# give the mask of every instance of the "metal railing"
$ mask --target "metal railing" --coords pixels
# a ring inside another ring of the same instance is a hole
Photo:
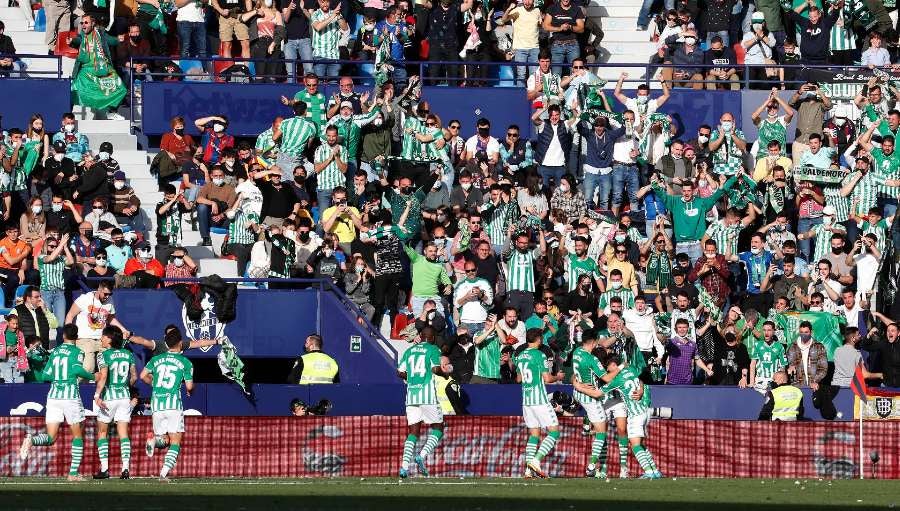
[[[0,77],[5,78],[17,78],[21,79],[36,78],[63,79],[62,57],[55,55],[25,54],[0,54],[0,60],[5,59],[11,59],[15,68],[16,63],[24,63],[26,68],[19,70],[15,69],[7,71],[0,71]],[[56,70],[29,70],[28,60],[56,60]]]

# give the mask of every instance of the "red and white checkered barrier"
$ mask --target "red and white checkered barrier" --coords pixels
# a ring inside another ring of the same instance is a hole
[[[178,477],[271,477],[396,476],[407,429],[404,417],[362,416],[358,417],[188,417],[186,438],[173,476]],[[770,423],[745,421],[651,420],[649,447],[665,475],[683,477],[745,477],[768,478],[856,477],[858,473],[858,424],[851,422]],[[472,417],[450,417],[443,440],[428,461],[432,475],[442,477],[517,477],[523,472],[522,454],[528,437],[520,417]],[[0,417],[0,476],[64,476],[68,471],[70,436],[66,430],[53,447],[34,447],[26,463],[18,460],[18,448],[24,434],[42,432],[44,419]],[[562,419],[562,439],[543,465],[555,477],[581,477],[589,454],[591,437],[582,435],[580,418]],[[870,476],[869,451],[878,450],[881,459],[878,465],[878,478],[900,478],[900,422],[866,422],[865,427],[866,477]],[[152,476],[157,475],[164,456],[146,457],[142,445],[150,428],[150,418],[136,418],[132,423],[132,476]],[[94,421],[87,420],[83,475],[98,470]],[[117,474],[120,466],[118,440],[110,440],[110,473]],[[609,447],[611,474],[618,475],[618,445],[613,437]],[[630,455],[630,473],[639,475],[639,467]]]

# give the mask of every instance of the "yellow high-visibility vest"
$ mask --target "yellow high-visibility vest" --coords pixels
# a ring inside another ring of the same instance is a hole
[[[299,383],[300,385],[311,384],[328,384],[333,383],[334,379],[338,372],[338,365],[333,358],[319,351],[305,354],[301,358],[303,362],[303,369]]]
[[[774,407],[772,413],[772,420],[791,421],[796,421],[799,413],[799,407],[803,398],[803,394],[801,390],[794,386],[790,385],[783,385],[771,390],[774,400]]]

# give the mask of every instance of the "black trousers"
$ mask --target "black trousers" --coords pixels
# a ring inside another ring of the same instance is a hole
[[[428,74],[431,79],[430,85],[437,85],[447,80],[450,86],[457,86],[458,66],[452,65],[444,65],[430,64],[428,70]],[[429,61],[458,61],[460,58],[455,46],[446,46],[434,45],[429,48]]]
[[[372,292],[371,300],[374,310],[371,320],[376,329],[380,329],[384,314],[388,309],[392,313],[389,318],[392,326],[394,322],[394,316],[397,311],[402,274],[389,274],[375,277],[372,284]]]
[[[238,274],[240,277],[244,275],[249,261],[252,247],[252,244],[247,244],[229,243],[229,249],[230,253],[236,256]]]

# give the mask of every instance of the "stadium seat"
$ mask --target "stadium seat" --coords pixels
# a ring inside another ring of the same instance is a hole
[[[19,300],[23,299],[25,292],[27,288],[31,287],[32,286],[25,284],[27,285],[19,285],[16,289],[14,297],[15,300]]]

